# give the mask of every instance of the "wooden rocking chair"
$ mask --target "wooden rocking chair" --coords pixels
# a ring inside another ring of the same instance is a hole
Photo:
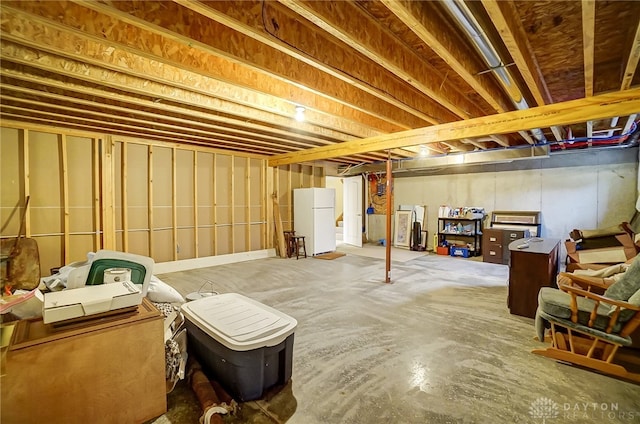
[[[593,369],[600,372],[640,383],[640,373],[631,372],[621,364],[613,362],[620,347],[631,346],[632,340],[630,336],[640,325],[640,260],[638,256],[619,280],[609,285],[592,278],[587,278],[561,272],[558,282],[559,289],[547,287],[541,289],[538,298],[538,307],[536,315],[536,327],[540,341],[550,342],[551,346],[545,349],[534,349],[533,353],[566,362]],[[637,355],[633,355],[636,362],[640,362]],[[605,289],[604,294],[595,293]]]

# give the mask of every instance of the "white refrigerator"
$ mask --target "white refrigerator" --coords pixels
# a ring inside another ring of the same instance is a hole
[[[336,250],[335,205],[335,189],[331,188],[304,188],[300,189],[294,189],[294,230],[296,236],[305,236],[305,243],[307,254],[312,256]]]

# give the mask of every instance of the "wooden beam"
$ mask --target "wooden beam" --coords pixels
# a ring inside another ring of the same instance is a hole
[[[393,179],[391,158],[388,157],[386,164],[386,192],[385,190],[386,198],[386,228],[385,235],[386,233],[385,246],[385,283],[391,283],[391,240],[392,213],[393,205],[393,197],[392,193],[393,189],[392,183]]]
[[[114,143],[111,135],[107,135],[99,140],[101,150],[100,155],[100,162],[102,181],[101,190],[102,200],[101,219],[103,232],[102,249],[116,250],[115,229],[115,188],[113,185],[114,178],[113,171],[113,153]]]
[[[583,43],[584,67],[585,93],[585,97],[593,96],[594,84],[594,56],[595,22],[595,0],[582,0],[582,21]]]
[[[70,263],[69,259],[70,251],[70,221],[69,198],[68,164],[67,145],[67,139],[65,134],[59,134],[59,151],[60,157],[62,194],[63,212],[63,258],[64,264]]]
[[[20,86],[0,83],[0,94],[4,97],[10,99],[9,94],[13,91],[53,100],[50,106],[76,113],[100,116],[136,124],[151,125],[155,128],[174,128],[182,132],[187,132],[199,134],[209,139],[223,140],[232,145],[250,144],[256,146],[263,146],[267,149],[275,146],[274,153],[278,150],[286,151],[285,145],[305,147],[314,147],[314,142],[269,135],[233,128],[228,129],[220,125],[210,124],[200,119],[195,122],[193,118],[185,117],[177,117],[163,113],[163,108],[162,104],[155,103],[112,93],[102,90],[80,86],[43,77],[24,75],[8,69],[3,69],[3,74],[27,82],[38,85],[41,91]],[[115,98],[125,103],[131,103],[131,107],[127,107],[111,105],[107,102]],[[94,97],[91,102],[75,96],[82,96],[81,91]],[[78,103],[76,109],[60,105],[65,102]],[[65,90],[65,96],[49,92],[57,89]],[[167,121],[173,124],[166,124],[158,120],[158,115],[162,115],[162,121]],[[92,108],[111,112],[91,112]],[[20,101],[35,104],[35,101],[20,99]],[[126,115],[135,115],[141,118],[131,118]],[[344,140],[353,139],[344,135]],[[182,113],[190,113],[185,108]],[[330,144],[325,139],[322,144]],[[139,110],[143,108],[151,111]],[[153,111],[157,107],[159,111]],[[173,111],[178,114],[177,109]]]
[[[148,228],[149,230],[148,239],[148,256],[154,258],[154,213],[153,180],[153,145],[149,145],[147,148],[147,193]]]
[[[493,134],[488,136],[495,142],[500,145],[504,147],[510,147],[510,145],[509,141],[507,137],[503,135],[499,135]]]
[[[281,3],[362,54],[381,65],[404,81],[430,97],[461,118],[465,118],[484,115],[484,111],[464,96],[431,65],[417,56],[415,52],[372,21],[373,20],[352,2],[322,2],[305,3],[295,0],[280,0]]]
[[[485,68],[479,62],[474,60],[475,53],[450,35],[452,30],[444,21],[431,10],[425,9],[430,6],[429,2],[420,2],[405,0],[398,1],[394,0],[382,0],[383,4],[406,25],[428,46],[439,56],[497,112],[504,112],[513,109],[513,105],[506,102],[504,94],[495,84],[492,79],[477,74]]]
[[[199,232],[198,189],[198,152],[194,150],[193,155],[193,199],[194,211],[193,209],[194,231],[194,257],[197,258],[199,257]],[[249,160],[249,157],[246,158]]]
[[[101,176],[99,162],[100,164],[99,147],[99,143],[98,139],[94,137],[95,138],[91,138],[92,142],[92,163],[93,203],[93,209],[94,251],[96,252],[101,249],[101,237],[100,232],[101,228],[100,221],[100,201],[101,197],[100,188],[100,182]],[[123,249],[123,251],[127,251]]]
[[[393,108],[346,82],[330,79],[327,86],[313,87],[319,82],[324,82],[323,74],[310,66],[300,69],[299,62],[289,57],[276,57],[279,51],[264,53],[265,44],[249,39],[244,35],[170,2],[145,2],[117,1],[108,6],[95,2],[81,2],[82,6],[66,2],[25,2],[3,1],[3,28],[15,35],[21,32],[23,37],[46,38],[38,44],[49,45],[47,38],[55,38],[70,46],[82,46],[82,54],[96,52],[91,45],[96,42],[107,43],[110,47],[109,57],[133,66],[139,58],[151,59],[154,63],[149,69],[163,72],[166,78],[180,78],[182,74],[165,67],[159,68],[157,62],[187,70],[201,77],[217,78],[222,85],[227,81],[237,81],[232,90],[220,91],[221,95],[232,96],[235,102],[283,115],[293,116],[295,104],[303,102],[309,111],[308,119],[318,119],[328,126],[349,124],[349,121],[372,125],[383,131],[396,131],[425,124],[422,120]],[[249,99],[266,95],[270,101],[253,102]],[[134,59],[124,59],[123,54],[139,56]],[[195,80],[186,81],[194,87],[200,86]],[[44,25],[48,28],[43,33],[37,28]],[[407,120],[403,125],[392,124],[393,121],[401,122]],[[348,120],[342,121],[336,116],[346,116]],[[295,76],[287,79],[287,72]],[[82,21],[71,17],[82,16]]]
[[[122,46],[120,50],[113,50],[117,42],[106,43],[102,37],[90,36],[78,31],[70,33],[39,18],[32,17],[14,9],[3,7],[2,40],[11,40],[36,47],[43,52],[49,52],[71,60],[68,66],[59,67],[58,74],[74,73],[84,68],[73,61],[118,71],[106,77],[104,68],[97,74],[104,84],[110,83],[109,78],[114,77],[120,79],[126,78],[150,80],[165,86],[163,95],[155,98],[171,102],[171,86],[217,99],[215,103],[225,102],[224,110],[241,112],[237,116],[252,116],[257,120],[265,122],[279,122],[283,125],[290,125],[295,111],[295,102],[291,100],[293,95],[305,100],[307,110],[305,123],[298,124],[299,128],[312,127],[332,129],[349,134],[359,134],[362,130],[387,132],[405,129],[411,126],[390,124],[385,120],[373,117],[362,108],[358,109],[349,106],[343,101],[330,100],[314,103],[318,95],[296,87],[271,93],[263,86],[259,90],[236,84],[232,84],[226,81],[261,81],[267,77],[254,73],[246,78],[238,71],[229,75],[212,66],[213,57],[209,55],[201,59],[203,67],[211,66],[217,73],[192,70],[179,61],[180,57],[166,59]],[[281,81],[273,80],[268,87],[275,87],[277,83],[282,85]],[[29,64],[39,64],[39,59],[32,59]],[[25,32],[15,31],[24,24]],[[73,46],[81,46],[83,52],[78,52]],[[424,125],[424,121],[416,119],[415,124]],[[201,107],[209,107],[208,103],[201,103]],[[164,62],[163,66],[158,66],[158,62]],[[233,68],[230,63],[227,67]]]
[[[218,194],[216,176],[217,173],[214,170],[212,183],[213,191],[212,196],[213,200],[212,205],[212,211],[213,233],[213,256],[218,256],[218,224],[218,211],[217,204]],[[215,170],[217,166],[217,155],[215,152],[213,155],[213,169]]]
[[[603,94],[597,96],[500,114],[466,120],[376,137],[342,143],[336,145],[316,148],[291,154],[278,155],[269,159],[269,166],[273,166],[310,161],[374,151],[381,151],[392,148],[468,138],[480,137],[495,134],[505,134],[552,125],[567,125],[584,122],[591,120],[606,119],[616,116],[640,112],[640,88],[623,91]]]
[[[322,144],[331,143],[325,139],[344,140],[362,132],[363,126],[356,133],[336,131],[307,123],[294,123],[291,116],[286,117],[271,113],[264,113],[252,107],[246,107],[234,102],[218,98],[218,88],[232,93],[237,90],[231,86],[216,88],[217,84],[213,80],[176,68],[172,69],[176,74],[180,74],[184,81],[178,84],[164,78],[162,72],[151,61],[125,54],[126,58],[121,63],[109,54],[111,48],[104,44],[96,44],[91,47],[91,51],[100,51],[102,58],[91,59],[88,54],[81,55],[73,53],[60,57],[46,54],[47,49],[44,45],[38,47],[41,51],[16,45],[7,41],[15,37],[4,34],[0,42],[2,59],[30,66],[71,77],[93,82],[100,85],[153,98],[155,102],[145,100],[141,101],[155,108],[178,111],[183,114],[187,113],[218,122],[223,125],[277,135],[287,138],[291,138],[291,131],[279,129],[293,127],[300,130],[296,137],[302,139],[313,139]],[[49,50],[58,55],[63,55],[64,50],[69,48],[61,42]],[[171,106],[176,103],[197,109],[188,110],[184,107]],[[377,131],[373,133],[365,130],[370,136],[381,134]],[[116,71],[105,74],[105,67]],[[199,112],[202,109],[209,109],[208,113]],[[246,119],[247,115],[254,118],[250,121]],[[194,85],[200,87],[194,91]],[[306,134],[318,134],[314,137]],[[125,67],[122,63],[131,64]],[[113,93],[117,99],[119,94]]]
[[[464,144],[469,144],[474,146],[478,148],[478,149],[485,150],[486,148],[486,146],[482,143],[472,139],[467,138],[463,138],[459,140]]]
[[[517,11],[517,6],[513,0],[482,0],[482,3],[490,18],[498,31],[514,62],[537,103],[538,106],[553,103],[545,80],[527,37],[526,32],[522,24]]]
[[[378,77],[382,73],[376,61],[368,61],[357,55],[352,55],[348,49],[307,25],[304,21],[295,16],[281,12],[273,3],[262,2],[258,5],[254,2],[245,0],[239,1],[207,2],[188,0],[173,0],[184,7],[188,8],[249,38],[242,41],[244,50],[255,41],[262,46],[258,50],[264,53],[264,46],[274,49],[276,53],[260,54],[269,60],[261,66],[265,68],[272,68],[274,63],[286,63],[290,70],[291,75],[298,75],[291,81],[309,87],[326,86],[321,91],[325,93],[337,91],[332,89],[328,90],[326,76],[339,80],[330,84],[346,83],[395,107],[433,124],[450,120],[452,115],[447,115],[439,105],[426,102],[405,86],[398,86],[396,81],[388,76]],[[348,56],[353,68],[359,70],[357,77],[341,70],[344,65],[342,59]],[[254,63],[257,58],[244,56],[244,61]],[[258,15],[254,11],[257,7],[261,8],[261,19],[257,20]],[[301,81],[300,77],[305,74],[309,75],[305,81]],[[281,52],[298,62],[282,57]],[[196,38],[197,34],[190,33],[190,37]],[[209,38],[205,43],[212,44]],[[189,27],[195,26],[191,22]],[[172,14],[171,19],[176,20]]]
[[[625,90],[630,88],[640,57],[640,20],[637,24],[634,36],[631,41],[630,46],[627,53],[626,52],[627,59],[620,90]]]
[[[129,221],[128,204],[129,206],[128,197],[128,142],[121,142],[121,199],[122,223],[122,229],[123,233],[122,238],[122,247],[124,252],[129,252]]]
[[[20,158],[22,169],[22,179],[24,182],[24,188],[23,199],[19,199],[22,203],[26,203],[28,197],[31,196],[31,172],[29,166],[31,159],[29,152],[31,151],[29,139],[29,129],[22,129],[22,157]],[[26,208],[24,212],[24,231],[25,237],[31,237],[31,208]]]

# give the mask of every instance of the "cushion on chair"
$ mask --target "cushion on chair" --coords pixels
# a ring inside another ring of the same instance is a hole
[[[640,289],[640,254],[633,261],[625,273],[616,281],[608,287],[604,294],[604,296],[612,299],[626,301],[635,293]]]
[[[544,287],[539,290],[538,301],[539,309],[548,315],[566,320],[570,320],[571,316],[571,307],[570,309],[571,295],[558,289],[548,287]],[[578,296],[577,298],[578,314],[578,322],[583,325],[588,325],[591,312],[596,304],[594,300]],[[609,324],[610,319],[609,314],[611,307],[602,303],[598,305],[597,316],[592,327],[598,330],[605,331]],[[620,331],[624,322],[622,313],[612,331],[616,333]],[[627,317],[627,321],[633,314]]]
[[[553,322],[566,328],[575,330],[579,332],[607,340],[607,341],[625,346],[632,346],[632,340],[630,336],[622,337],[616,334],[608,334],[603,331],[589,327],[580,323],[576,324],[569,320],[556,317],[548,314],[539,308],[536,314],[536,329],[538,332],[538,321],[543,324],[546,321]],[[542,326],[541,329],[544,331]]]

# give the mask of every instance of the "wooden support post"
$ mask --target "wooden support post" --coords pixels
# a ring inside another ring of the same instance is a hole
[[[392,195],[392,167],[390,155],[390,152],[388,152],[386,171],[386,220],[386,262],[385,283],[390,283],[391,259],[391,222],[392,204],[393,200]]]

